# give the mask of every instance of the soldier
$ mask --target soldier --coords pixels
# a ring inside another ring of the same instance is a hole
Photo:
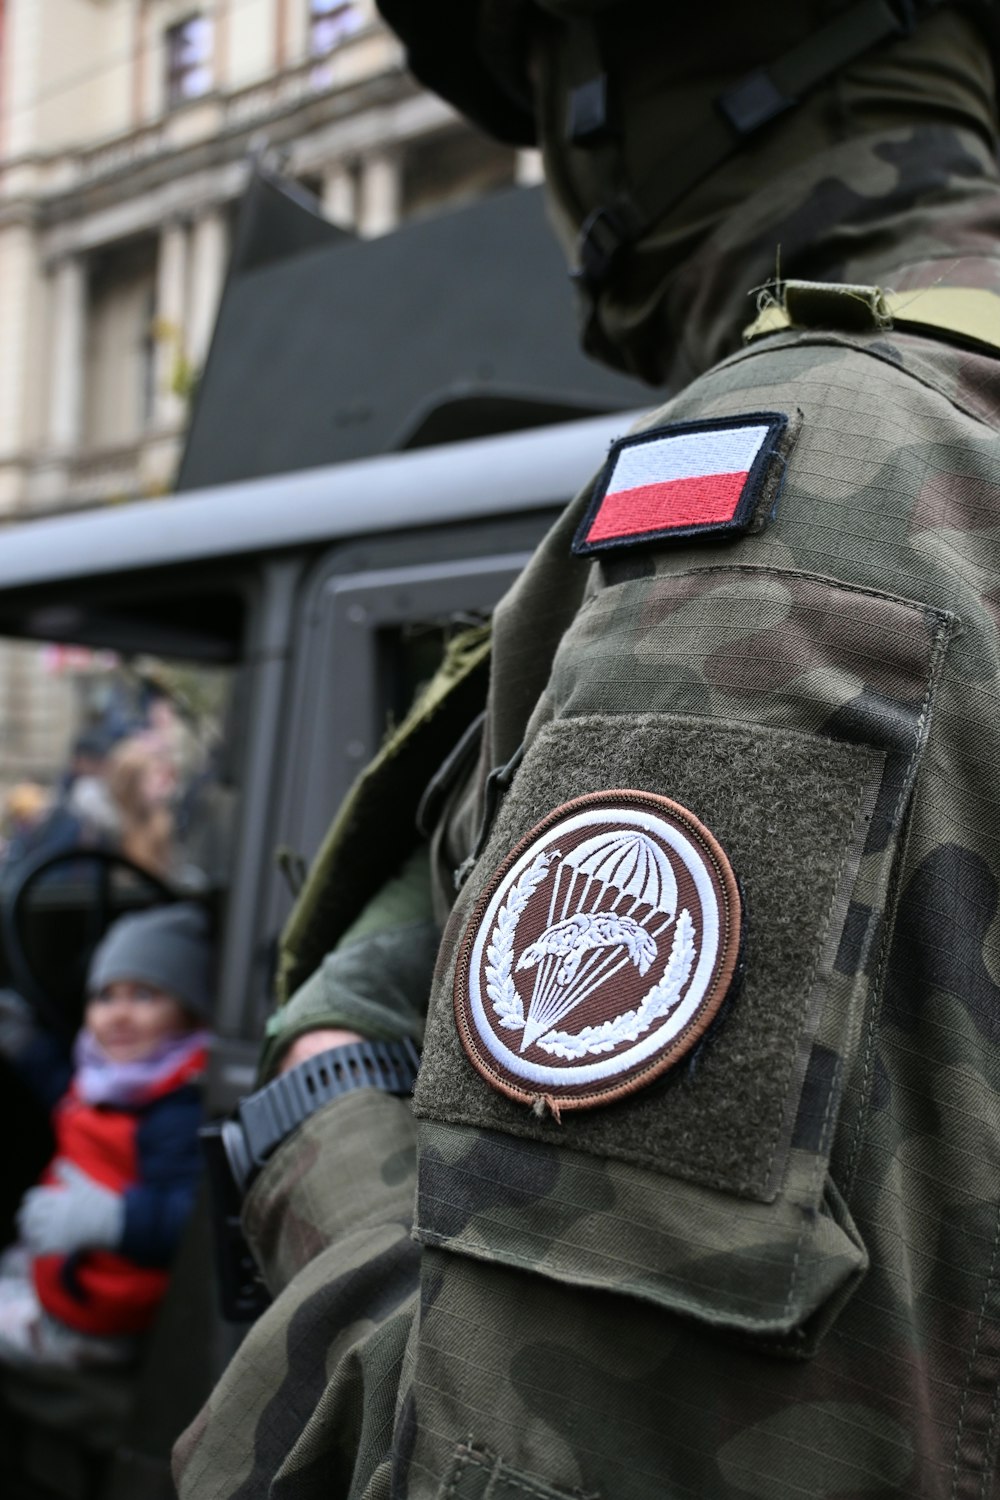
[[[872,3],[679,7],[605,0],[381,0],[421,76],[505,140],[542,144],[555,223],[575,267],[588,349],[675,391],[671,401],[613,447],[596,479],[568,508],[496,614],[485,725],[467,734],[424,800],[430,858],[419,847],[379,893],[379,850],[411,843],[405,815],[389,834],[386,809],[410,806],[433,749],[474,719],[488,646],[467,640],[342,812],[286,937],[285,1004],[270,1026],[265,1076],[308,1077],[319,1099],[251,1182],[244,1224],[275,1298],[176,1453],[181,1496],[527,1497],[983,1500],[995,1495],[1000,1405],[1000,978],[998,801],[1000,644],[1000,255],[991,8]],[[431,994],[412,1111],[405,1043],[421,1038],[425,993]]]

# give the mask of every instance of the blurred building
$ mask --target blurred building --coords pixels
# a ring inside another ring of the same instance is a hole
[[[176,466],[189,392],[209,345],[235,207],[253,154],[265,149],[318,198],[326,215],[365,236],[385,233],[405,217],[538,173],[533,155],[506,151],[475,134],[438,100],[422,92],[403,70],[400,46],[378,21],[373,0],[68,0],[0,0],[0,518],[166,491]]]
[[[405,73],[399,43],[380,25],[371,0],[36,0],[0,0],[0,521],[169,491],[180,451],[189,395],[210,341],[237,204],[253,157],[262,153],[315,194],[329,218],[366,236],[385,233],[406,217],[519,180],[537,180],[535,154],[507,151],[478,136]],[[56,776],[88,691],[88,665],[31,647],[0,646],[0,789],[21,776]]]

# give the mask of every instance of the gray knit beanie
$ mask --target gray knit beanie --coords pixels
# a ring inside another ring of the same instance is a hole
[[[196,903],[186,902],[155,908],[120,918],[110,927],[93,954],[88,971],[87,992],[92,997],[113,982],[129,980],[147,984],[174,996],[193,1017],[206,1021],[211,1015],[213,995],[213,951],[207,911]]]

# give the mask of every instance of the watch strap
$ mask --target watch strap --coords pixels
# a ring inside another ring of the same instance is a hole
[[[363,1041],[342,1044],[305,1060],[242,1101],[225,1136],[225,1146],[234,1175],[243,1192],[279,1145],[313,1113],[338,1097],[363,1088],[375,1088],[401,1097],[411,1094],[419,1066],[419,1053],[409,1038],[397,1041]]]

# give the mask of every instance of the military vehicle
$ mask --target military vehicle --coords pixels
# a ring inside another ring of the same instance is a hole
[[[216,909],[222,950],[207,1109],[217,1116],[253,1087],[256,1053],[270,1003],[275,944],[301,875],[350,783],[434,668],[449,634],[491,611],[543,533],[649,394],[584,362],[576,351],[569,291],[535,191],[517,191],[363,245],[335,232],[283,185],[259,175],[244,207],[213,345],[195,405],[176,496],[30,522],[6,529],[0,549],[0,638],[82,655],[88,711],[135,720],[137,700],[152,693],[172,707],[168,729],[179,743],[181,827],[176,873],[159,879],[113,849],[59,851],[17,861],[2,879],[1,980],[28,998],[44,1025],[68,1038],[79,1022],[87,954],[114,914],[186,890]],[[172,1494],[167,1467],[172,1440],[196,1412],[241,1333],[219,1315],[205,1207],[191,1221],[165,1305],[137,1370],[57,1377],[8,1370],[0,1381],[0,1493],[29,1500],[107,1500]],[[7,1068],[3,1070],[0,1117],[9,1144],[0,1169],[0,1223],[9,1241],[15,1204],[47,1158],[47,1122]]]

